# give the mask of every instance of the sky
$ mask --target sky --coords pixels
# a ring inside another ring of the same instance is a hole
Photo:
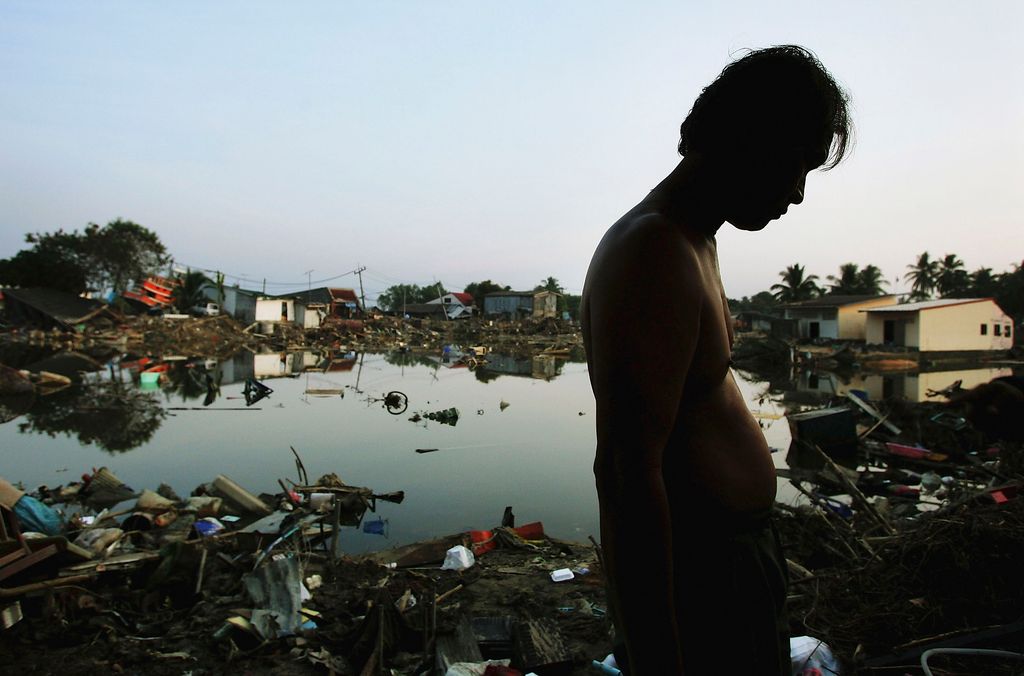
[[[745,49],[793,42],[811,48],[851,94],[857,138],[853,154],[835,169],[809,175],[805,201],[759,234],[723,227],[718,236],[723,279],[729,297],[752,295],[779,281],[779,271],[796,262],[823,279],[847,262],[879,265],[894,292],[909,290],[903,274],[919,253],[957,254],[970,270],[985,266],[1001,272],[1024,260],[1024,61],[1019,52],[1024,30],[1024,2],[1007,1],[609,2],[594,0],[491,2],[46,2],[1,0],[0,5],[0,259],[24,248],[24,235],[126,218],[155,231],[181,266],[224,272],[228,283],[279,294],[321,284],[359,288],[358,266],[368,303],[393,283],[442,283],[452,291],[484,279],[526,290],[552,275],[571,293],[581,292],[591,254],[607,227],[646,195],[677,163],[678,128],[700,90]]]

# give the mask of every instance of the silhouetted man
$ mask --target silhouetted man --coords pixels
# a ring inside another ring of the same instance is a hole
[[[817,167],[832,167],[844,156],[850,135],[846,95],[812,54],[799,46],[781,46],[752,52],[731,64],[700,95],[681,127],[680,163],[664,180],[608,230],[593,256],[583,295],[583,328],[592,385],[597,403],[597,448],[595,465],[609,601],[623,650],[617,649],[618,661],[629,675],[789,674],[788,627],[785,614],[786,568],[769,515],[777,491],[774,466],[764,439],[729,370],[733,331],[718,268],[715,234],[725,221],[742,230],[759,231],[804,199],[806,174]]]

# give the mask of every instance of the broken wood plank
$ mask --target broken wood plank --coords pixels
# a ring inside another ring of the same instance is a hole
[[[436,642],[436,661],[438,669],[437,673],[446,673],[452,664],[460,662],[482,662],[483,658],[469,620],[467,616],[463,615],[454,632],[438,635]]]
[[[555,623],[546,619],[530,619],[516,623],[513,641],[513,663],[525,672],[533,671],[546,674],[567,674],[571,672],[573,663],[571,654]]]
[[[898,435],[901,433],[901,429],[892,423],[887,421],[885,417],[879,411],[859,397],[851,392],[847,392],[846,396],[849,400],[871,416],[877,420],[880,420],[882,425],[892,433]]]

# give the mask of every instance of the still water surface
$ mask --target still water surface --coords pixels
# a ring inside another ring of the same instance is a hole
[[[507,504],[512,506],[518,523],[542,520],[549,535],[578,541],[598,533],[597,501],[591,466],[594,447],[594,405],[585,364],[552,359],[517,360],[495,356],[489,368],[472,371],[422,359],[376,354],[355,355],[325,363],[310,352],[266,355],[245,354],[223,363],[198,362],[147,394],[164,410],[135,437],[115,443],[94,430],[86,444],[73,424],[49,422],[47,402],[41,400],[25,415],[0,426],[3,477],[31,486],[64,484],[95,467],[106,466],[137,491],[167,483],[183,496],[222,472],[255,493],[278,493],[277,478],[298,479],[290,445],[300,453],[311,479],[334,471],[348,484],[370,487],[378,492],[406,491],[402,505],[379,502],[377,514],[368,513],[365,520],[386,519],[386,537],[347,529],[342,548],[352,554],[458,532],[497,525]],[[738,382],[771,447],[786,450],[790,440],[783,395],[737,371]],[[125,421],[98,410],[82,410],[81,399],[64,406],[112,433]],[[246,409],[243,380],[258,377],[274,389],[272,396]],[[410,416],[453,407],[461,413],[455,427]],[[381,399],[393,389],[407,394],[409,407],[402,415],[390,415]],[[220,379],[220,395],[207,407],[203,407],[205,373]],[[821,380],[808,384],[806,378],[795,384],[807,391],[819,389]],[[780,499],[791,500],[795,491],[780,483]],[[309,394],[316,391],[342,390],[343,396]],[[773,454],[777,466],[784,466],[784,452]],[[129,381],[125,386],[137,397],[136,385]],[[439,449],[420,455],[415,449]],[[850,385],[874,388],[860,381]]]
[[[585,363],[494,357],[491,368],[474,372],[437,363],[390,364],[386,355],[365,354],[319,367],[333,370],[293,373],[317,365],[315,355],[292,354],[245,356],[209,368],[221,378],[220,396],[208,407],[202,408],[203,387],[192,387],[194,399],[181,396],[189,387],[166,386],[154,393],[167,414],[148,440],[124,452],[109,452],[96,443],[82,444],[74,432],[42,433],[43,423],[32,425],[33,412],[0,426],[0,445],[5,449],[2,475],[30,486],[65,483],[104,464],[136,491],[166,482],[182,495],[223,472],[253,492],[278,492],[277,478],[297,479],[291,445],[300,453],[311,479],[333,471],[347,483],[385,492],[404,490],[406,497],[401,505],[379,502],[377,515],[388,521],[387,538],[352,530],[343,544],[351,553],[499,524],[505,506],[512,505],[519,524],[540,519],[552,536],[581,540],[598,533],[597,501],[592,472],[594,441],[594,406]],[[757,404],[765,387],[739,380],[754,409],[768,411],[762,421],[771,446],[785,448],[790,439],[780,409],[769,402]],[[255,375],[274,389],[272,396],[246,409],[242,380]],[[451,408],[461,412],[457,425],[409,421],[413,414]],[[407,394],[410,408],[401,415],[390,415],[379,399],[393,389]],[[345,396],[314,396],[306,391],[342,389]],[[419,455],[414,450],[429,448],[437,451]]]

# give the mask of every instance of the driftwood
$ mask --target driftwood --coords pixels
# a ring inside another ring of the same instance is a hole
[[[815,445],[813,447],[847,490],[849,494],[855,502],[877,521],[890,535],[896,534],[896,530],[892,526],[877,510],[867,499],[864,495],[856,486],[826,453],[819,446]]]

